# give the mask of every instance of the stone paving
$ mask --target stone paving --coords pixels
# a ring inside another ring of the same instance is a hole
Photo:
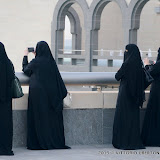
[[[80,145],[78,146],[72,146],[71,145],[72,149],[66,150],[51,150],[31,151],[24,148],[14,148],[13,150],[15,154],[15,156],[0,156],[0,160],[160,160],[160,147],[148,147],[144,150],[134,150],[130,151],[118,150],[113,148],[112,145],[94,145],[90,146],[84,145]]]

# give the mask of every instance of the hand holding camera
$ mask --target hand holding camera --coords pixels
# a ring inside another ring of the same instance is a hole
[[[34,47],[27,47],[29,48],[25,49],[24,54],[25,56],[29,56],[28,55],[31,51],[34,55],[35,53]]]
[[[149,64],[149,60],[150,59],[146,58],[144,60],[144,65],[149,65],[150,63]]]

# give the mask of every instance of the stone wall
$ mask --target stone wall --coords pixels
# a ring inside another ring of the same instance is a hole
[[[112,129],[115,110],[117,95],[118,91],[105,91],[101,92],[81,91],[82,92],[71,91],[71,97],[67,96],[64,101],[65,106],[63,111],[64,117],[64,122],[66,142],[69,145],[74,145],[103,144],[110,144],[112,139]],[[13,143],[14,147],[26,146],[26,142],[27,112],[27,99],[28,95],[26,93],[23,98],[13,100],[13,118],[14,130]],[[146,109],[141,109],[141,125],[144,117],[145,110]],[[147,91],[146,96],[147,100],[149,94]],[[146,107],[146,101],[144,104],[144,108]]]

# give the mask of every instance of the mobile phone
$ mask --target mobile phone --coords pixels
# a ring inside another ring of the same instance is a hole
[[[28,52],[34,52],[34,47],[28,47]]]

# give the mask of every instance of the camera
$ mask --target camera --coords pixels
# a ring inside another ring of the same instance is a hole
[[[28,50],[28,52],[34,52],[34,47],[29,47]]]
[[[149,60],[150,65],[151,64],[154,64],[154,61],[153,60]]]

